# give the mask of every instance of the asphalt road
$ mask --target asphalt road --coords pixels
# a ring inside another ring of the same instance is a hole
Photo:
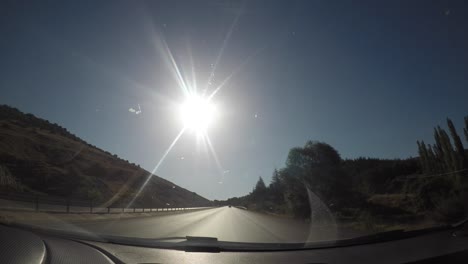
[[[348,237],[356,234],[341,231],[332,226],[324,227],[313,226],[304,221],[262,214],[232,207],[222,207],[184,213],[115,220],[83,223],[77,224],[68,224],[67,229],[73,229],[81,231],[88,231],[94,233],[132,237],[155,238],[182,236],[196,236],[215,237],[223,241],[256,242],[265,242],[269,243],[280,242],[296,242],[330,240]]]

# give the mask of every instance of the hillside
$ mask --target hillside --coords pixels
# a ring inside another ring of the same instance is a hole
[[[0,105],[0,190],[28,192],[58,196],[66,196],[87,199],[91,199],[106,205],[126,203],[133,198],[138,189],[150,173],[138,166],[89,144],[60,126],[30,114],[25,114],[17,109],[4,105]],[[203,206],[210,203],[207,199],[164,179],[154,175],[135,203],[136,205],[153,206],[164,206],[168,204],[172,206]]]

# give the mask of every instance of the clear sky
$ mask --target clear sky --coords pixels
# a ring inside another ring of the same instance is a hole
[[[178,105],[184,101],[184,94],[169,57],[170,52],[187,86],[210,93],[227,78],[231,77],[212,99],[218,113],[207,133],[217,157],[218,163],[207,145],[197,145],[196,134],[188,131],[182,135],[155,173],[212,200],[247,194],[261,175],[269,183],[273,169],[283,167],[289,148],[303,145],[308,139],[324,141],[335,147],[345,159],[363,156],[386,158],[405,158],[417,154],[416,139],[432,142],[432,128],[451,117],[460,131],[464,114],[468,115],[468,7],[461,1],[244,1],[66,1],[9,1],[0,3],[0,102],[60,124],[88,142],[138,164],[151,172],[184,125],[179,118]]]

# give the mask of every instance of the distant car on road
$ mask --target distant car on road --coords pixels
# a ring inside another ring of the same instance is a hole
[[[231,208],[231,205],[228,205],[229,208]]]

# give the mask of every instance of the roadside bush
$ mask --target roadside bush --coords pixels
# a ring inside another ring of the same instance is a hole
[[[464,194],[459,194],[443,200],[437,205],[434,211],[434,218],[439,221],[446,223],[451,223],[462,220],[468,216],[467,213],[468,207],[467,202],[468,204],[468,196],[465,192]]]
[[[6,190],[23,191],[23,187],[21,183],[13,176],[7,167],[0,165],[0,189]]]
[[[380,232],[384,231],[384,227],[382,226],[380,222],[381,222],[379,218],[370,212],[366,211],[361,211],[358,216],[356,226],[354,226],[356,229],[373,232]]]
[[[418,192],[416,196],[418,199],[417,203],[421,210],[422,211],[428,211],[433,209],[437,207],[440,202],[445,200],[454,194],[454,187],[453,182],[449,179],[441,177],[435,177],[437,178],[432,178],[421,183],[417,192]]]

